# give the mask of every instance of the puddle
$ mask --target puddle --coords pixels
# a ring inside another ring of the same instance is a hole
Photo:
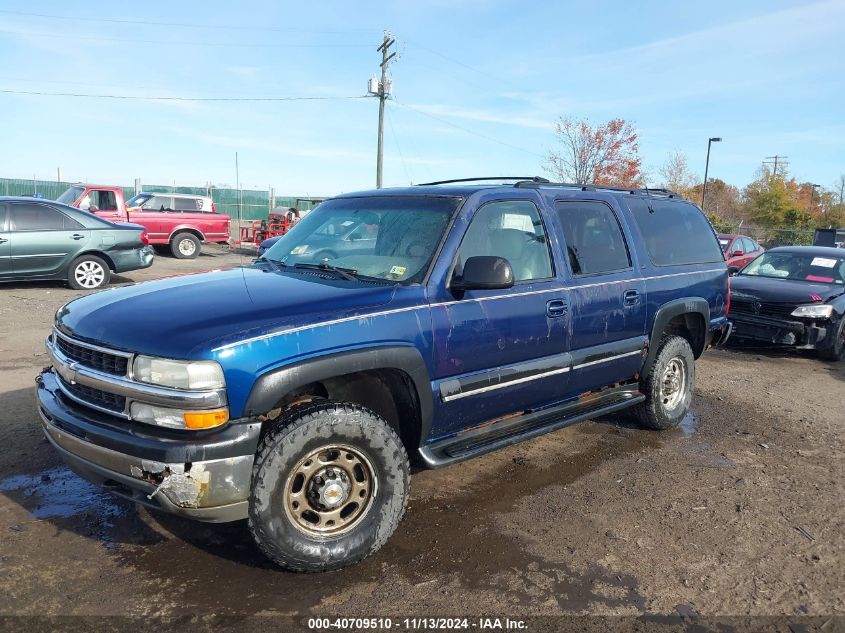
[[[111,495],[81,478],[65,467],[57,467],[40,473],[15,475],[0,480],[0,492],[16,493],[22,504],[36,519],[61,518],[71,517],[92,511],[101,516],[107,526],[111,528],[111,520],[126,513],[126,504],[121,503]]]
[[[691,409],[685,416],[678,427],[684,437],[688,437],[692,435],[697,431],[699,423],[699,418]]]

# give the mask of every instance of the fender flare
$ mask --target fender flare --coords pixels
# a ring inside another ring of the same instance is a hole
[[[245,415],[251,416],[263,414],[272,409],[282,395],[308,384],[357,372],[379,369],[392,369],[402,371],[409,377],[419,404],[420,422],[420,444],[427,437],[431,427],[433,410],[432,390],[428,370],[421,354],[415,347],[396,345],[352,350],[315,357],[271,370],[259,376],[253,385],[244,407]]]
[[[646,375],[655,360],[658,350],[659,337],[671,320],[676,317],[685,314],[699,314],[703,317],[705,330],[704,335],[706,339],[710,318],[710,311],[709,304],[705,299],[698,297],[689,297],[674,300],[662,305],[656,312],[649,340],[649,349],[641,371],[641,375]]]

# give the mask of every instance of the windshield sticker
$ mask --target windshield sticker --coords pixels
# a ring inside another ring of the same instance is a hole
[[[405,275],[407,268],[403,266],[394,265],[396,266],[392,266],[389,272],[390,275],[399,276]]]
[[[815,257],[811,262],[811,266],[815,266],[827,268],[833,268],[837,263],[836,259],[820,257]]]
[[[824,283],[833,283],[834,281],[833,277],[828,277],[813,275],[807,275],[806,278],[807,281],[817,282]]]

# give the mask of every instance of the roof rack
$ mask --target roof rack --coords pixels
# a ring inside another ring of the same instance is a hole
[[[583,191],[612,191],[633,194],[662,195],[670,198],[674,197],[681,198],[679,194],[669,189],[644,187],[625,188],[593,184],[579,183],[554,182],[539,176],[488,176],[470,178],[452,179],[422,183],[418,186],[432,186],[436,185],[481,182],[506,181],[516,181],[512,186],[516,188],[529,188],[550,187],[571,188]]]
[[[429,186],[445,184],[463,183],[491,181],[516,181],[521,182],[550,183],[547,179],[536,176],[493,176],[491,177],[481,177],[469,178],[453,179],[423,183],[419,183],[419,186]]]
[[[681,197],[677,192],[664,188],[651,188],[647,187],[639,188],[625,188],[601,185],[581,183],[575,183],[553,182],[543,179],[538,180],[536,179],[526,179],[515,183],[513,187],[520,188],[557,187],[578,189],[582,191],[613,191],[634,194],[663,195],[669,197]]]

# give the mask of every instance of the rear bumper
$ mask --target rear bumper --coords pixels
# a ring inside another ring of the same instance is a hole
[[[830,322],[819,323],[814,321],[802,322],[763,316],[754,316],[738,313],[729,315],[734,325],[733,335],[734,339],[756,341],[774,345],[789,346],[804,349],[820,349],[830,346],[829,335],[835,328],[830,327]]]
[[[70,468],[84,478],[118,495],[151,508],[206,522],[224,522],[246,518],[254,455],[261,425],[248,421],[233,421],[224,430],[199,437],[178,436],[171,433],[156,434],[157,429],[140,429],[137,424],[95,412],[68,400],[60,390],[54,372],[48,370],[39,375],[37,389],[38,409],[44,434]]]
[[[114,264],[114,271],[118,273],[147,268],[153,264],[154,258],[154,249],[148,245],[139,249],[116,251],[111,251],[108,253]]]

